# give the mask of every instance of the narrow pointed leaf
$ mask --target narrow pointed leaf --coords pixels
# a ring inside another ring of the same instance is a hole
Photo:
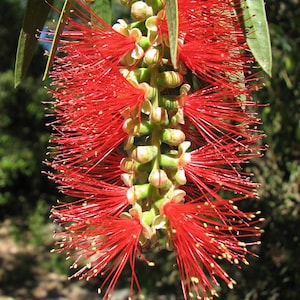
[[[169,37],[170,49],[171,61],[175,70],[177,67],[177,57],[178,37],[178,5],[177,0],[169,0],[167,1],[166,2],[166,9],[165,7],[166,13],[167,21]]]
[[[37,43],[37,31],[42,29],[46,21],[50,8],[49,4],[53,4],[53,0],[48,0],[48,2],[39,0],[28,0],[23,21],[22,27],[20,32],[18,44],[16,57],[15,68],[14,80],[15,88],[20,83],[28,68],[31,62]]]
[[[241,6],[243,10],[243,15],[247,37],[247,41],[248,45],[254,56],[256,60],[263,70],[270,76],[271,76],[272,63],[271,46],[270,38],[264,3],[264,0],[246,0],[241,2]]]
[[[74,0],[65,0],[64,5],[62,9],[55,32],[52,43],[50,51],[45,70],[43,78],[43,80],[45,80],[52,66],[57,49],[58,46],[60,41],[61,35],[68,19],[72,6],[73,8]]]
[[[111,25],[112,21],[112,10],[111,1],[109,0],[96,0],[90,4],[91,7],[97,14],[99,16],[108,24]]]

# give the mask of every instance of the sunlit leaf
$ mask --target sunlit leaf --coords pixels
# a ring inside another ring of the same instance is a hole
[[[52,66],[57,49],[58,46],[61,38],[61,35],[68,19],[72,6],[73,8],[74,0],[65,0],[58,22],[53,39],[50,52],[49,55],[43,78],[44,81],[46,78]]]
[[[166,9],[165,7],[166,13],[169,36],[170,49],[171,61],[175,70],[177,67],[177,58],[178,38],[178,5],[177,0],[170,0],[166,1]]]
[[[112,10],[111,1],[109,0],[94,0],[90,5],[91,7],[97,14],[99,16],[108,24],[111,25],[112,21]]]
[[[256,60],[263,70],[270,76],[271,76],[272,63],[271,46],[269,31],[268,26],[264,4],[264,0],[246,0],[241,2],[241,6],[243,10],[243,16],[245,25],[247,40],[248,45],[254,56]]]
[[[37,43],[37,30],[41,30],[43,27],[47,18],[50,8],[49,4],[53,4],[53,0],[48,0],[48,5],[45,1],[37,0],[28,0],[22,26],[19,37],[15,66],[14,85],[18,86],[26,72],[31,62]]]

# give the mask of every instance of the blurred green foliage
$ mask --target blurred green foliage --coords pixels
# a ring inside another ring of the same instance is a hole
[[[240,270],[232,269],[233,276],[238,283],[234,290],[223,289],[220,293],[220,299],[233,300],[255,300],[266,299],[273,300],[298,299],[300,292],[300,238],[299,234],[300,218],[300,68],[300,0],[267,0],[266,7],[270,28],[273,56],[273,79],[265,79],[266,86],[255,95],[260,103],[271,103],[260,109],[266,135],[265,142],[270,146],[263,159],[254,160],[251,167],[257,179],[261,184],[259,201],[250,201],[246,204],[252,210],[260,210],[266,219],[261,247],[253,249],[261,258],[250,258],[250,266]],[[42,162],[45,158],[49,129],[44,125],[46,122],[43,101],[49,100],[44,84],[41,79],[45,62],[41,49],[38,50],[31,65],[29,74],[18,88],[14,90],[13,71],[16,47],[22,20],[22,0],[1,0],[0,11],[5,13],[0,15],[0,38],[1,42],[0,53],[0,220],[11,218],[18,229],[14,229],[15,236],[20,238],[24,236],[23,230],[29,230],[32,244],[43,244],[48,247],[43,227],[50,223],[48,219],[49,210],[56,200],[56,189],[41,172],[44,168]],[[156,272],[147,273],[142,265],[138,267],[143,275],[142,284],[145,288],[146,294],[176,291],[180,294],[180,288],[175,273],[167,274],[166,264],[172,265],[173,261],[165,262],[166,256],[157,257]],[[60,261],[57,256],[53,256],[54,263],[59,269]]]
[[[300,237],[299,233],[300,219],[300,62],[300,0],[295,0],[280,1],[276,0],[268,0],[265,4],[269,22],[272,45],[273,63],[272,78],[266,81],[266,86],[255,97],[262,103],[270,103],[260,111],[266,136],[265,141],[270,147],[263,158],[253,162],[252,168],[261,187],[259,191],[261,200],[254,204],[255,208],[262,211],[262,215],[266,218],[262,240],[262,244],[258,252],[260,259],[251,259],[250,267],[237,274],[238,284],[234,290],[220,298],[229,300],[240,299],[254,300],[265,299],[299,299],[300,291],[300,256]]]
[[[21,1],[6,0],[0,2],[0,10],[5,13],[0,15],[0,35],[1,39],[0,62],[0,210],[0,219],[2,220],[8,217],[18,217],[26,227],[26,220],[35,210],[37,204],[42,198],[48,205],[48,210],[55,197],[53,186],[41,173],[43,167],[42,162],[45,156],[49,136],[48,129],[45,125],[45,115],[43,101],[49,100],[44,84],[41,80],[41,73],[44,67],[45,60],[41,51],[37,51],[28,76],[17,89],[14,88],[13,83],[14,76],[13,71],[18,35],[22,21],[22,10]]]

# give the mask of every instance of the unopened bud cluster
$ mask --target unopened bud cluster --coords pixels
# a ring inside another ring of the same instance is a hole
[[[162,41],[157,29],[157,16],[152,15],[162,7],[162,1],[156,1],[155,5],[149,6],[144,1],[138,1],[131,4],[131,15],[134,22],[128,25],[124,20],[119,20],[112,28],[125,35],[134,37],[136,41],[136,48],[122,59],[120,71],[127,80],[145,91],[145,100],[139,107],[132,108],[125,117],[123,129],[128,136],[124,149],[129,156],[121,161],[121,168],[124,173],[121,177],[124,183],[128,187],[127,198],[132,207],[128,215],[138,214],[142,223],[147,229],[140,239],[144,242],[148,240],[155,241],[156,229],[164,229],[163,205],[169,201],[184,202],[185,192],[179,188],[187,182],[183,167],[190,162],[190,156],[188,152],[191,143],[187,141],[181,126],[184,122],[182,96],[187,94],[189,86],[184,83],[185,70],[174,70],[170,58],[169,44],[167,40]],[[125,1],[128,6],[131,1]]]

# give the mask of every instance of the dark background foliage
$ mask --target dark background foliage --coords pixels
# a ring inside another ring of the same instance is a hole
[[[253,161],[251,168],[260,184],[260,201],[248,201],[249,209],[261,210],[265,220],[261,247],[253,250],[259,254],[259,258],[250,258],[251,265],[240,270],[232,270],[238,283],[234,290],[223,289],[219,299],[235,300],[242,299],[252,300],[269,299],[298,299],[300,292],[300,238],[299,234],[300,218],[300,63],[300,0],[266,0],[266,7],[270,28],[273,56],[273,79],[265,79],[266,86],[254,96],[262,103],[270,103],[270,105],[262,108],[260,112],[264,123],[263,127],[266,133],[265,143],[270,146],[263,159]],[[26,243],[34,245],[34,249],[47,253],[51,245],[51,233],[48,229],[50,223],[48,219],[49,211],[57,197],[56,189],[41,172],[45,169],[42,162],[45,158],[49,129],[45,126],[46,122],[43,101],[49,100],[47,92],[41,79],[45,63],[42,49],[38,49],[27,76],[16,90],[13,85],[13,72],[16,48],[24,8],[21,0],[0,0],[0,7],[0,183],[0,213],[1,229],[4,225],[16,243]],[[23,279],[16,275],[27,277],[32,275],[27,266],[24,274],[24,266],[28,264],[28,256],[22,260],[15,258],[19,267],[9,268],[3,266],[4,258],[0,257],[1,267],[8,273],[4,276],[0,271],[0,285],[11,286],[11,289],[0,289],[0,293],[13,296],[14,284],[20,285]],[[168,288],[172,289],[177,275],[167,273],[163,263],[152,276],[144,276],[142,283],[149,293],[166,293]],[[42,260],[40,268],[53,272],[65,272],[65,263],[53,255],[47,257],[47,261]],[[6,242],[0,231],[0,243]],[[19,273],[13,276],[9,272]]]

